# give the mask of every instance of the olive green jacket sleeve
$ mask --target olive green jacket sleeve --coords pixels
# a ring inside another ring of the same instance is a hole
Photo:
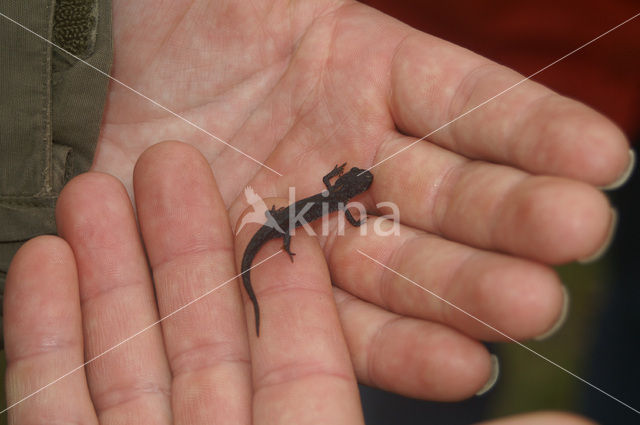
[[[56,233],[54,209],[59,191],[70,178],[89,169],[92,161],[99,130],[109,79],[90,67],[83,60],[108,74],[112,60],[110,0],[1,0],[0,5],[0,117],[0,288],[3,292],[6,275],[11,258],[23,242],[37,235]]]

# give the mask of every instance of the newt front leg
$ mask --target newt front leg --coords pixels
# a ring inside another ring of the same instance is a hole
[[[333,170],[326,175],[324,176],[322,180],[327,189],[327,190],[331,191],[332,187],[331,182],[330,184],[330,179],[337,176],[342,176],[344,172],[344,168],[346,165],[346,163],[341,164],[340,166],[336,165]]]

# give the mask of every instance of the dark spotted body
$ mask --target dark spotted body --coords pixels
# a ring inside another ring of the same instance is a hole
[[[373,175],[368,171],[356,168],[355,167],[344,173],[346,163],[336,167],[322,179],[327,189],[326,191],[298,201],[286,208],[272,209],[265,212],[268,221],[253,236],[247,246],[243,255],[241,267],[243,284],[254,307],[256,333],[259,337],[260,315],[259,305],[251,284],[250,275],[250,270],[253,260],[263,245],[269,240],[283,237],[284,250],[289,254],[292,261],[294,253],[290,251],[291,230],[305,223],[309,223],[327,214],[343,209],[348,222],[355,226],[360,226],[365,220],[357,221],[345,207],[349,200],[369,188],[373,180]],[[292,224],[291,217],[301,216],[301,220],[295,220]],[[331,185],[331,179],[336,178],[335,182]]]

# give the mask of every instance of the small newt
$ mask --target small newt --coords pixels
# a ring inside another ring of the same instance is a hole
[[[364,223],[364,219],[357,221],[345,207],[349,200],[369,188],[373,180],[373,175],[368,171],[354,167],[344,174],[345,163],[340,166],[335,166],[333,170],[323,177],[323,182],[327,190],[315,195],[300,200],[287,207],[276,209],[274,205],[270,210],[264,212],[268,220],[253,236],[247,246],[243,255],[241,267],[243,284],[254,307],[256,334],[259,338],[260,313],[258,301],[252,287],[250,277],[250,269],[254,258],[264,244],[269,240],[282,237],[284,250],[288,253],[292,262],[294,254],[290,248],[292,229],[315,220],[326,214],[341,210],[345,211],[345,217],[350,224],[357,227]],[[333,185],[330,180],[337,177]],[[295,218],[302,215],[302,221]],[[294,223],[290,222],[294,218]]]

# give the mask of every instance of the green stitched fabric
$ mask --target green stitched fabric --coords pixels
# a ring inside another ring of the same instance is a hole
[[[53,27],[53,35],[52,40],[54,44],[63,48],[72,54],[84,59],[88,57],[93,53],[95,44],[97,29],[97,3],[94,1],[82,0],[56,0]]]
[[[3,293],[6,274],[11,259],[23,242],[37,235],[55,233],[54,207],[59,191],[70,178],[89,169],[92,161],[100,126],[108,82],[107,78],[84,63],[33,34],[30,30],[101,70],[108,73],[112,62],[110,0],[1,0],[0,12],[6,16],[0,16],[0,288]],[[29,29],[24,28],[8,19],[12,19]]]

